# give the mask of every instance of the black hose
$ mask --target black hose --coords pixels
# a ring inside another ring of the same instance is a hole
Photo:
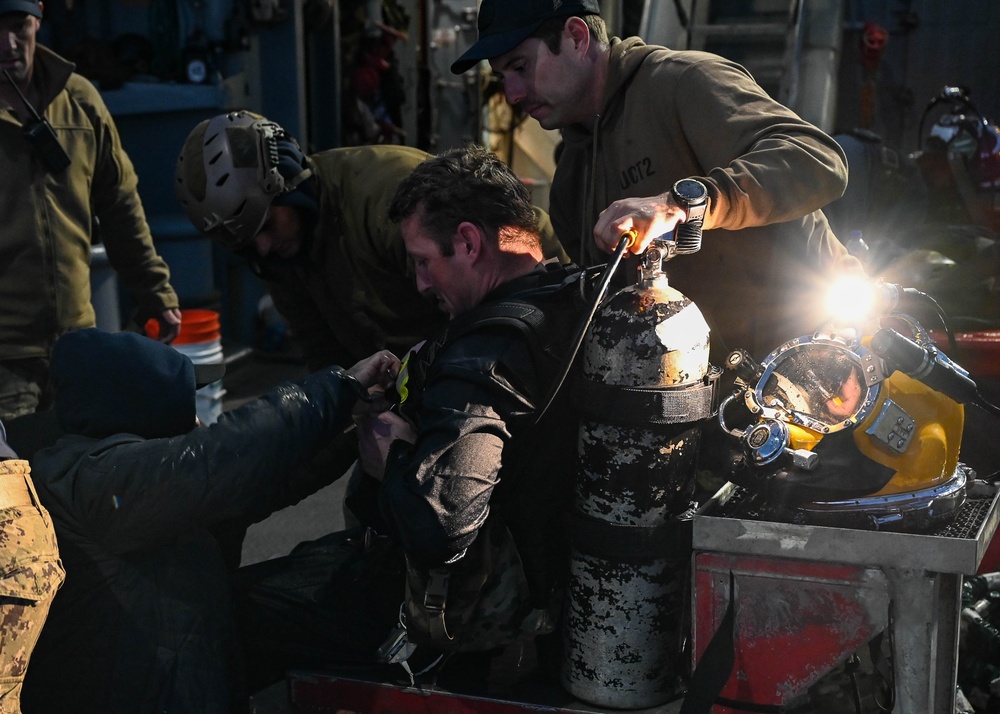
[[[949,346],[953,354],[957,354],[958,350],[956,338],[952,329],[947,315],[938,302],[931,296],[921,291],[917,291],[921,297],[929,302],[933,306],[938,317],[946,333]]]
[[[587,331],[600,304],[603,300],[613,276],[621,262],[627,248],[635,241],[636,234],[633,230],[623,234],[613,254],[602,275],[595,295],[572,343],[571,348],[558,377],[553,385],[543,406],[537,413],[533,423],[537,425],[554,401],[574,363]]]
[[[984,398],[981,393],[977,392],[976,398],[972,403],[987,412],[992,414],[992,415],[1000,417],[1000,406],[993,404]]]

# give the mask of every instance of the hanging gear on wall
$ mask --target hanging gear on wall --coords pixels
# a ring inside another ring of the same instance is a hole
[[[936,208],[944,212],[951,206],[960,207],[965,215],[951,216],[956,219],[966,218],[970,221],[1000,233],[1000,127],[983,116],[971,99],[968,88],[960,86],[945,86],[940,93],[929,101],[921,117],[918,128],[918,150],[914,156],[928,186]],[[941,107],[945,108],[925,134],[926,121]]]
[[[253,22],[260,24],[277,24],[286,20],[288,16],[287,0],[248,0],[250,15]]]
[[[875,123],[877,77],[878,69],[888,43],[889,35],[888,31],[876,23],[868,21],[864,25],[860,40],[863,77],[861,92],[861,111],[859,125],[862,129],[872,129]]]

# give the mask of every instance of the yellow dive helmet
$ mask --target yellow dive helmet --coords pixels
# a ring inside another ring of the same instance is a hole
[[[881,529],[919,530],[940,524],[953,516],[965,501],[966,470],[958,462],[964,424],[963,397],[976,391],[966,372],[938,352],[924,329],[908,315],[882,319],[875,334],[858,339],[850,329],[843,333],[823,332],[790,340],[771,352],[759,365],[743,350],[730,353],[726,367],[735,373],[736,390],[720,404],[718,419],[723,430],[740,441],[740,453],[731,462],[730,480],[756,493],[772,516],[791,521]],[[907,336],[885,325],[893,320],[906,329]]]

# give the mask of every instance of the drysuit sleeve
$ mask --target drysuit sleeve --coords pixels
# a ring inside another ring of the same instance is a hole
[[[408,554],[429,567],[461,558],[489,515],[491,498],[499,483],[499,475],[504,453],[514,431],[532,414],[533,404],[527,396],[533,379],[529,349],[521,340],[498,335],[492,340],[461,338],[449,346],[447,354],[436,360],[422,392],[416,443],[394,442],[389,452],[380,495],[381,511],[391,530]],[[488,354],[498,355],[494,359],[481,356]]]

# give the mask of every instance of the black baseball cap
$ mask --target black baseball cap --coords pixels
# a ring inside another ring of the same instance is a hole
[[[462,74],[484,59],[489,59],[505,54],[530,37],[546,21],[553,18],[601,14],[598,0],[483,0],[478,12],[478,40],[459,58],[450,66],[453,74]]]
[[[11,13],[20,12],[32,15],[39,18],[43,17],[40,2],[37,0],[0,0],[0,15]]]

